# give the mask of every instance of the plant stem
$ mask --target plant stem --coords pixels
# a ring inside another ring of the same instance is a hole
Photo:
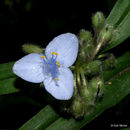
[[[96,45],[97,38],[99,31],[100,30],[95,30],[95,34],[93,40],[93,44]]]
[[[93,52],[89,60],[89,62],[93,60],[94,59],[96,55],[99,51],[104,43],[104,40],[100,40],[97,46]]]
[[[81,76],[83,84],[83,87],[87,87],[88,88],[85,76],[83,71],[81,71]]]
[[[80,92],[81,83],[80,74],[81,73],[77,72],[77,79],[78,89]]]
[[[77,80],[76,75],[76,73],[74,71],[74,96],[76,96],[78,92],[77,87],[76,78]]]

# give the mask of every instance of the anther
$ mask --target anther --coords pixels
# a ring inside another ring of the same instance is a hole
[[[57,81],[59,81],[59,79],[57,78],[54,79]]]
[[[59,53],[55,52],[50,53],[53,55],[54,53],[57,57],[59,55],[57,54]]]
[[[45,58],[45,56],[41,56],[41,58]]]
[[[56,64],[56,66],[57,64],[59,68],[60,66],[60,65],[57,61]]]

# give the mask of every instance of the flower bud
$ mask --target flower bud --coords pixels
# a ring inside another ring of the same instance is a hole
[[[92,37],[91,33],[83,29],[81,31],[80,29],[79,38],[79,44],[80,42],[79,51],[79,57],[80,61],[85,62],[88,56],[89,57],[91,55],[93,48],[94,50],[94,45],[92,43]]]
[[[22,45],[22,48],[25,53],[42,53],[43,52],[43,48],[42,50],[39,46],[31,44],[26,44]]]
[[[83,29],[81,29],[79,35],[79,42],[82,47],[82,45],[85,46],[83,45],[89,42],[92,41],[92,34],[90,32]]]
[[[98,95],[100,97],[102,94],[104,90],[104,83],[102,79],[98,76],[99,77],[96,77],[92,78],[92,79],[89,84],[89,91],[92,96],[93,98],[94,96],[94,100]]]
[[[109,70],[115,67],[116,63],[116,59],[113,54],[110,54],[109,58],[104,61],[103,64],[103,69],[105,70]]]
[[[84,86],[82,89],[81,87],[80,94],[80,95],[84,100],[87,105],[93,105],[94,107],[94,102],[95,96],[93,96],[93,95],[87,87],[85,88]]]
[[[99,40],[104,41],[110,41],[112,39],[113,33],[113,27],[109,25],[106,25],[101,31],[99,34]]]
[[[86,74],[89,76],[92,76],[100,73],[101,69],[101,61],[97,60],[91,62],[86,66],[85,73]]]
[[[84,116],[85,110],[85,105],[83,101],[79,96],[75,96],[75,97],[72,104],[71,108],[72,114],[76,119],[81,118]]]
[[[89,102],[89,98],[88,97],[89,97],[89,94],[91,94],[89,93],[88,86],[87,85],[85,86],[84,85],[82,87],[80,87],[80,95],[86,102]],[[87,83],[88,84],[88,83]]]
[[[104,24],[105,18],[102,12],[96,12],[92,17],[92,23],[94,28],[96,29],[100,29]]]
[[[94,44],[87,44],[85,48],[84,48],[86,56],[89,57],[90,57],[93,52],[94,48]]]

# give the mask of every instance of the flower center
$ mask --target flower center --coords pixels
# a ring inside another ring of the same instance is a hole
[[[57,81],[59,81],[58,77],[60,64],[58,63],[60,62],[56,61],[56,59],[58,55],[58,54],[59,53],[55,52],[50,53],[52,54],[52,57],[49,59],[48,60],[45,56],[41,56],[42,59],[43,57],[44,65],[44,72],[47,74],[51,75],[51,77]]]

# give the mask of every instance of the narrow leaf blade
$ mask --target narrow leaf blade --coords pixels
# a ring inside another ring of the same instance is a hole
[[[19,130],[41,130],[45,129],[45,128],[56,120],[58,119],[59,115],[48,105],[44,108],[32,118],[22,126]]]
[[[117,22],[119,24],[122,20],[125,15],[129,12],[130,6],[130,1],[128,0],[118,0],[110,13],[106,20],[106,23],[114,26],[116,25],[117,27]]]
[[[12,71],[12,67],[14,63],[15,62],[10,62],[8,63],[0,64],[0,80],[7,79],[8,78],[15,77],[15,75]]]
[[[0,95],[8,94],[13,93],[19,92],[20,90],[19,89],[15,87],[15,82],[17,78],[15,77],[11,78],[2,80],[0,80]]]
[[[107,46],[105,47],[107,48],[104,48],[103,52],[107,51],[113,48],[121,43],[125,40],[130,36],[130,25],[129,27],[130,19],[130,12],[129,12],[120,24],[119,24],[117,28],[116,28],[118,33],[116,39],[111,43]]]

